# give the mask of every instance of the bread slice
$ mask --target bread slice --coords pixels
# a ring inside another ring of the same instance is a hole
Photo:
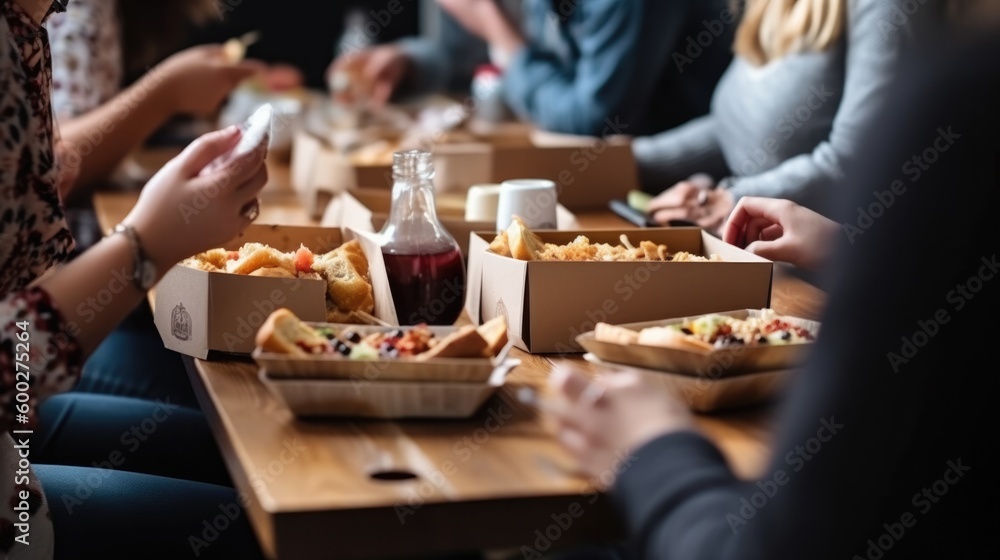
[[[478,358],[483,357],[489,345],[486,339],[481,336],[474,325],[465,325],[438,341],[432,348],[416,356],[417,360],[427,360],[435,358]]]
[[[649,327],[640,331],[637,342],[638,344],[705,353],[713,351],[714,347],[709,343],[690,335],[687,335],[675,329],[668,327]]]
[[[599,341],[626,345],[638,343],[639,333],[630,329],[602,322],[598,322],[595,327],[594,336],[597,341]]]
[[[329,342],[326,338],[311,327],[303,322],[287,308],[279,308],[270,314],[258,330],[255,339],[256,345],[264,351],[301,356],[323,353],[329,351]]]
[[[484,354],[488,357],[494,357],[507,344],[508,339],[506,319],[501,315],[498,316],[477,327],[477,331],[487,343],[487,347]]]
[[[535,233],[530,230],[520,217],[514,216],[511,223],[506,230],[511,254],[516,259],[528,261],[539,259],[539,255],[544,248],[544,244],[540,238]]]

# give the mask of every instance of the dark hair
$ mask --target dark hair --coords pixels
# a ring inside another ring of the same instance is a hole
[[[124,66],[126,74],[141,72],[177,50],[181,45],[189,26],[194,25],[203,25],[211,21],[221,19],[216,0],[118,0],[118,8],[122,29],[122,41],[124,57]]]

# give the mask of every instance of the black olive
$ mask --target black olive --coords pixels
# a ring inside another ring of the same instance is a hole
[[[398,357],[399,353],[398,349],[394,347],[389,347],[385,352],[386,357],[390,358],[394,358]]]
[[[792,333],[788,331],[787,331],[781,336],[782,340],[788,341],[792,339]]]
[[[362,338],[358,332],[353,331],[349,331],[343,335],[344,339],[351,343],[356,344],[360,342]]]
[[[768,338],[762,335],[758,335],[757,338],[757,343],[760,344],[768,344]]]
[[[335,350],[345,356],[349,356],[351,353],[351,347],[341,341],[337,341],[334,346]]]
[[[398,329],[393,331],[392,331],[389,336],[393,338],[401,338],[405,335],[404,331]]]
[[[681,329],[682,333],[683,333],[687,335],[691,335],[695,334],[689,329],[685,327]]]

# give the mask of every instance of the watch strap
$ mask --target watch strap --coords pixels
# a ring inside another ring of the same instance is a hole
[[[133,254],[133,269],[132,280],[137,289],[141,291],[146,291],[150,288],[144,284],[143,277],[143,273],[145,264],[148,260],[142,248],[141,242],[138,235],[133,226],[118,223],[112,231],[113,234],[124,234],[128,240]]]

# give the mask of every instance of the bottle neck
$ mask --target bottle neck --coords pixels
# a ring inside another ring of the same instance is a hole
[[[424,220],[437,223],[435,195],[432,181],[426,178],[416,177],[397,177],[393,186],[392,201],[388,223],[390,224],[413,220]]]

